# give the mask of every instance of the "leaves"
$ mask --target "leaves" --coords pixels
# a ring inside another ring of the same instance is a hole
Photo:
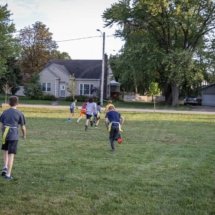
[[[117,30],[119,36],[125,40],[125,45],[121,52],[120,61],[120,65],[124,65],[124,72],[121,68],[119,79],[123,79],[123,77],[130,77],[126,74],[132,74],[133,86],[135,88],[141,89],[139,82],[143,85],[149,85],[150,81],[155,80],[158,82],[164,93],[167,93],[171,98],[172,91],[169,85],[174,86],[174,90],[178,91],[185,82],[190,84],[190,87],[202,78],[198,62],[197,53],[202,47],[207,46],[205,38],[208,33],[213,31],[215,27],[215,2],[210,0],[202,0],[198,1],[192,0],[136,0],[134,1],[120,1],[104,12],[103,16],[108,27],[116,24],[120,27]],[[172,98],[179,95],[179,93],[172,95]],[[176,103],[178,98],[173,98]],[[167,91],[164,89],[170,89]],[[198,73],[198,78],[196,78]]]

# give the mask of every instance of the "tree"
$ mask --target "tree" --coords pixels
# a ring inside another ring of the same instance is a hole
[[[71,60],[69,59],[71,59],[70,55],[66,52],[61,52],[57,50],[53,50],[51,54],[51,58],[54,59]]]
[[[39,81],[39,75],[37,74],[33,74],[33,75],[30,82],[25,85],[24,88],[24,94],[30,98],[33,99],[38,99],[42,97],[43,95],[42,88],[41,90],[41,85]]]
[[[25,81],[29,81],[32,74],[35,74],[40,72],[41,70],[49,60],[53,58],[53,57],[52,53],[57,50],[57,45],[55,41],[53,41],[52,37],[52,33],[50,33],[48,27],[47,29],[46,25],[41,22],[37,22],[31,26],[25,27],[24,29],[20,30],[19,39],[22,50],[21,54],[21,58],[20,62],[21,68],[24,78]]]
[[[69,82],[69,86],[67,90],[69,91],[72,97],[73,101],[75,100],[75,95],[76,91],[75,93],[76,87],[75,77],[73,73],[70,77]]]
[[[104,11],[103,16],[106,26],[110,28],[113,24],[117,24],[119,28],[116,32],[116,34],[124,39],[127,46],[132,47],[139,46],[146,59],[142,64],[138,63],[140,67],[145,68],[138,73],[138,77],[141,77],[140,73],[143,73],[142,78],[149,73],[149,69],[154,67],[156,72],[152,74],[155,80],[157,80],[165,95],[166,101],[169,101],[174,106],[178,104],[178,100],[181,88],[187,80],[187,77],[195,77],[194,73],[198,70],[195,66],[197,66],[194,59],[199,48],[205,44],[205,38],[215,27],[215,2],[211,0],[201,0],[197,1],[189,0],[121,0]],[[133,58],[133,64],[137,62],[139,58]],[[135,56],[135,51],[139,49],[132,49],[132,55]],[[123,49],[126,52],[130,49]]]
[[[19,50],[18,44],[16,39],[13,36],[14,31],[15,33],[15,25],[12,23],[10,18],[11,14],[9,10],[7,8],[7,4],[5,5],[0,5],[0,74],[1,78],[3,76],[7,73],[8,66],[7,68],[7,60],[11,58],[17,57]]]
[[[0,86],[4,86],[6,84],[10,87],[12,95],[14,95],[19,88],[19,86],[21,83],[22,79],[21,72],[19,67],[18,60],[17,60],[13,58],[9,58],[11,59],[7,59],[7,65],[6,63],[7,69],[7,70],[5,74],[0,76]],[[1,88],[0,90],[1,92]]]
[[[156,101],[155,96],[159,95],[161,92],[159,88],[159,87],[158,83],[154,82],[151,82],[150,87],[149,85],[148,95],[152,96],[152,98],[154,105],[154,111],[155,109],[155,105]]]

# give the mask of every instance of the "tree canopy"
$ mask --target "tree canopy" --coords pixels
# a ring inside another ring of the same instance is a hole
[[[7,5],[0,5],[0,76],[2,77],[7,73],[8,65],[7,61],[9,59],[17,57],[19,49],[19,47],[17,41],[13,36],[13,34],[15,31],[15,27],[13,23],[10,18],[11,14],[9,10],[7,9]]]
[[[201,0],[197,1],[193,0],[121,0],[117,3],[115,3],[109,8],[104,11],[103,16],[106,27],[110,27],[116,23],[119,27],[116,34],[125,40],[125,45],[119,57],[120,64],[124,66],[124,71],[120,73],[120,81],[124,81],[126,76],[133,76],[134,86],[139,90],[144,90],[149,86],[150,82],[154,81],[158,82],[165,95],[167,103],[168,101],[173,105],[177,105],[180,91],[183,86],[187,85],[192,86],[197,79],[200,84],[204,76],[204,70],[200,66],[198,54],[203,47],[207,47],[207,39],[215,27],[215,3],[211,0]],[[138,77],[139,84],[135,81],[135,77]]]
[[[19,37],[19,41],[22,49],[20,63],[22,72],[26,81],[27,80],[31,77],[32,74],[39,73],[44,66],[52,57],[52,53],[57,50],[57,45],[55,41],[53,41],[52,36],[52,34],[46,26],[46,25],[41,22],[37,22],[32,25],[33,26],[24,27],[26,28],[20,30]]]

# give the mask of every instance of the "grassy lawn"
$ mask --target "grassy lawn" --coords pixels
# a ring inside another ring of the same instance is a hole
[[[28,138],[25,142],[21,139],[13,171],[14,181],[6,181],[0,177],[0,214],[10,215],[37,214],[46,215],[50,214],[69,215],[179,215],[215,215],[215,145],[214,141],[215,115],[192,115],[148,113],[123,113],[125,120],[123,136],[124,142],[118,145],[115,154],[111,153],[108,143],[108,134],[102,120],[99,128],[91,128],[85,133],[84,128],[84,119],[79,124],[66,122],[68,112],[61,109],[52,110],[46,109],[30,109],[25,108],[21,109],[25,114],[27,119]]]

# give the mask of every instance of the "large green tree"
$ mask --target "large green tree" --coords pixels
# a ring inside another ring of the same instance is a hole
[[[186,81],[196,80],[196,76],[200,77],[201,70],[198,69],[195,57],[198,50],[205,42],[205,36],[215,28],[215,3],[211,0],[200,0],[198,1],[192,0],[122,0],[104,11],[103,17],[105,21],[105,25],[110,27],[116,23],[119,27],[116,34],[125,40],[125,44],[128,48],[124,49],[123,56],[128,54],[124,52],[130,52],[129,55],[133,57],[129,64],[135,71],[137,78],[145,77],[151,72],[151,79],[159,82],[161,88],[165,94],[166,98],[172,105],[178,105],[179,91]],[[135,54],[137,51],[142,54],[142,64],[137,54]],[[134,73],[131,69],[130,73]]]
[[[46,25],[41,22],[37,22],[31,26],[25,27],[26,28],[20,30],[19,37],[20,44],[22,49],[20,63],[22,72],[24,77],[24,81],[26,81],[30,80],[30,79],[33,73],[34,74],[39,73],[46,63],[51,59],[52,59],[52,53],[55,53],[57,46],[56,42],[52,39],[52,34],[46,26]]]
[[[0,77],[2,78],[8,71],[8,59],[9,59],[17,57],[19,49],[18,46],[17,40],[13,37],[13,33],[15,32],[15,26],[12,22],[10,17],[11,15],[10,11],[7,9],[7,5],[0,5]]]

